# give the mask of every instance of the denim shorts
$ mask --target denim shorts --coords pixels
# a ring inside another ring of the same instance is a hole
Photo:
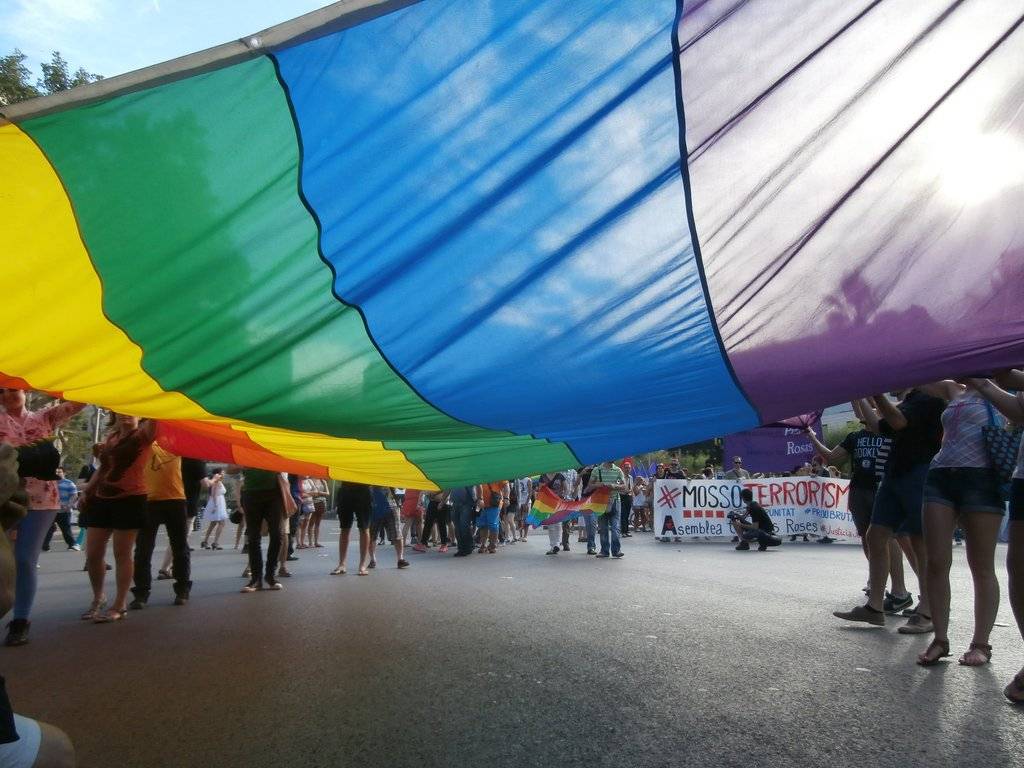
[[[498,507],[490,507],[482,510],[479,515],[476,522],[477,528],[485,528],[495,532],[499,532],[499,524],[500,512]]]
[[[1009,520],[1017,522],[1024,522],[1024,479],[1014,478],[1011,482],[1009,514]]]
[[[888,527],[900,535],[922,535],[922,508],[924,484],[929,468],[927,462],[915,466],[908,472],[894,476],[886,476],[877,489],[870,524]]]
[[[929,470],[924,489],[924,501],[949,507],[959,512],[967,510],[987,512],[1001,515],[1005,512],[997,476],[991,468],[967,467],[954,468],[946,467],[937,467]]]

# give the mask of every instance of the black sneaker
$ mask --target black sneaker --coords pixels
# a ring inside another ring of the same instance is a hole
[[[587,553],[587,555],[596,555],[597,553],[596,549],[588,548]]]
[[[913,598],[909,593],[902,596],[897,596],[891,593],[887,592],[884,600],[883,607],[884,612],[889,615],[895,615],[910,607],[914,603]]]
[[[757,549],[757,551],[762,552],[766,551],[768,550],[768,546],[764,544],[760,544]]]
[[[188,603],[189,597],[187,594],[180,594],[175,597],[174,602],[174,606],[183,606]]]
[[[29,620],[21,619],[14,619],[8,625],[8,633],[5,640],[5,645],[11,647],[24,645],[28,643],[28,635],[30,624]]]
[[[830,544],[835,542],[836,540],[828,536],[824,536],[817,541],[821,544]]]
[[[613,558],[620,559],[625,556],[624,555],[621,551],[612,555]]]
[[[140,610],[145,608],[147,603],[146,601],[136,597],[128,605],[129,610]]]
[[[746,551],[750,549],[749,542],[742,542],[734,548],[738,551]]]

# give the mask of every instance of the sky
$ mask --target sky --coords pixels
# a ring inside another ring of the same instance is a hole
[[[5,55],[17,48],[27,55],[26,63],[33,72],[33,81],[40,73],[39,62],[49,61],[51,51],[59,50],[73,68],[83,67],[89,71],[109,77],[134,70],[240,38],[329,4],[329,0],[0,0],[0,55]]]

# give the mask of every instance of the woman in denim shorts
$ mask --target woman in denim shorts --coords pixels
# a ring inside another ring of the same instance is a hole
[[[926,575],[934,628],[934,640],[918,658],[919,665],[928,666],[949,655],[948,631],[950,608],[950,573],[953,531],[959,526],[966,531],[967,557],[974,585],[974,634],[968,649],[958,660],[962,666],[982,666],[991,659],[991,647],[988,642],[999,606],[999,587],[995,572],[995,549],[1004,509],[998,476],[990,463],[982,429],[993,423],[1003,425],[1003,418],[977,390],[953,381],[944,381],[932,387],[934,395],[946,399],[948,404],[942,415],[943,439],[941,448],[932,461],[926,478],[923,497],[923,525],[927,559]]]
[[[1024,443],[1022,443],[1011,482],[1010,497],[1009,545],[1007,553],[1007,566],[1009,577],[1009,593],[1011,605],[1020,631],[1024,638]],[[984,379],[977,380],[973,379],[967,382],[1015,424],[1024,424],[1024,371],[1016,370],[997,377],[997,382],[1004,387],[1018,391],[1012,394],[991,381]],[[1014,704],[1024,704],[1024,669],[1021,669],[1004,690],[1004,695]]]

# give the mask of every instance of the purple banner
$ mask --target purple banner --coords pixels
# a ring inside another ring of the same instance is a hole
[[[742,458],[744,468],[751,472],[775,473],[793,470],[806,462],[810,462],[816,451],[802,427],[788,426],[768,426],[727,436],[724,440],[724,451],[723,464],[726,471],[732,468],[733,457],[738,456]],[[820,440],[822,436],[821,423],[817,419],[813,424],[813,428]]]

